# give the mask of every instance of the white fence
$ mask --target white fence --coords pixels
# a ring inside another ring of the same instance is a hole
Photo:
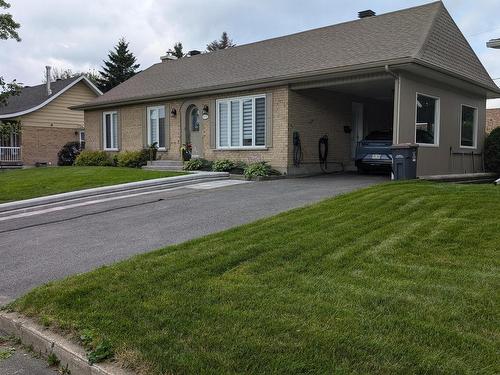
[[[0,162],[21,162],[21,147],[0,147]]]

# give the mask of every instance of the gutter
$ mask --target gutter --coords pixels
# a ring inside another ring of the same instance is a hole
[[[393,144],[399,144],[400,126],[400,102],[401,84],[401,80],[399,74],[395,73],[390,69],[389,65],[384,65],[385,72],[389,74],[394,78],[395,82],[393,106],[393,129],[395,129],[393,136]]]
[[[333,78],[341,74],[354,74],[376,72],[380,72],[386,64],[397,65],[402,65],[410,63],[412,58],[401,58],[403,59],[385,60],[363,64],[330,69],[332,68],[317,71],[290,75],[237,83],[226,85],[213,86],[196,90],[182,91],[174,92],[167,95],[159,95],[145,96],[121,100],[116,100],[94,104],[90,103],[69,107],[71,110],[86,110],[106,108],[112,107],[117,105],[121,106],[131,104],[136,104],[161,101],[165,101],[177,99],[239,91],[284,85],[328,78]]]

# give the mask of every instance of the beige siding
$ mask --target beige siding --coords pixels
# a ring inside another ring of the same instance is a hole
[[[417,93],[425,94],[440,98],[439,147],[427,146],[420,146],[418,151],[417,176],[428,175],[481,172],[483,169],[481,156],[476,154],[482,154],[485,135],[486,111],[486,98],[444,84],[408,74],[403,74],[401,81],[401,94],[399,143],[415,142],[416,100]],[[478,108],[477,131],[477,148],[473,149],[460,147],[460,136],[461,104]],[[472,150],[476,156],[471,156]]]
[[[83,111],[70,110],[68,107],[85,103],[95,98],[96,94],[83,82],[79,82],[74,86],[57,98],[42,108],[36,111],[21,117],[20,119],[23,127],[31,126],[40,127],[80,128],[83,127],[84,121]]]

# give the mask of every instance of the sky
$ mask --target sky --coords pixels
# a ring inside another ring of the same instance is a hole
[[[110,49],[123,37],[130,43],[129,48],[137,57],[142,70],[159,61],[159,57],[179,41],[183,43],[185,52],[192,49],[204,50],[207,43],[218,38],[224,30],[238,45],[356,19],[359,10],[372,9],[378,14],[430,2],[425,0],[253,0],[113,0],[9,0],[12,7],[8,10],[21,25],[20,34],[22,42],[0,41],[0,73],[8,82],[14,79],[27,85],[35,85],[42,82],[46,65],[76,71],[99,70]],[[444,0],[445,5],[475,51],[496,83],[500,85],[500,49],[490,49],[485,46],[487,40],[500,37],[500,0]],[[488,103],[488,107],[500,107],[500,99]]]

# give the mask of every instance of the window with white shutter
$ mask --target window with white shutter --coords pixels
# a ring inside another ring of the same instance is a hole
[[[265,147],[266,129],[266,99],[265,95],[257,95],[238,98],[230,98],[217,101],[216,126],[217,139],[216,140],[217,148],[221,149],[240,148],[248,149]]]

